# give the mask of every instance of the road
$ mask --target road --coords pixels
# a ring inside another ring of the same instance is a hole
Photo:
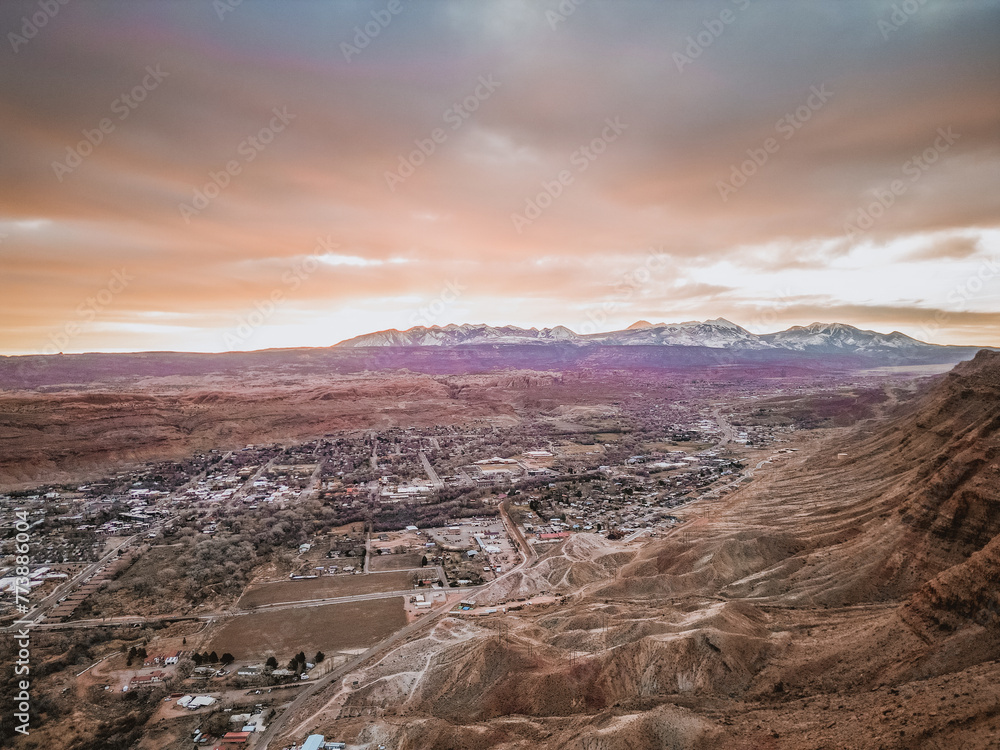
[[[442,488],[444,484],[431,464],[424,451],[420,450],[418,454],[429,479],[435,487]]]
[[[712,415],[722,432],[722,436],[719,442],[712,446],[711,450],[717,450],[725,446],[733,440],[733,429],[729,422],[721,415],[721,407],[718,407],[713,410]]]
[[[203,621],[208,622],[267,611],[299,609],[329,605],[367,601],[377,599],[413,596],[417,594],[439,591],[454,593],[480,590],[488,584],[476,586],[466,586],[455,590],[422,588],[303,600],[262,605],[249,609],[232,610],[194,615],[174,614],[146,616],[123,616],[100,619],[91,619],[60,623],[47,623],[34,626],[38,629],[47,630],[59,630],[89,628],[113,625],[141,625],[157,622]]]
[[[510,500],[504,500],[499,507],[501,519],[509,535],[518,547],[522,555],[522,563],[518,567],[527,563],[533,562],[538,557],[535,551],[527,541],[517,526],[509,516],[508,505]]]

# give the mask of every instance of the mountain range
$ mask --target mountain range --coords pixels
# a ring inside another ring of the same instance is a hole
[[[896,331],[886,334],[839,323],[813,323],[807,326],[794,326],[784,331],[757,335],[723,317],[711,320],[676,323],[652,323],[640,321],[623,330],[590,334],[578,334],[563,326],[542,329],[472,324],[424,327],[419,326],[403,331],[393,329],[366,334],[340,342],[334,348],[409,347],[456,347],[461,346],[570,344],[580,346],[664,346],[740,350],[783,350],[821,354],[925,352],[952,348],[926,343]]]

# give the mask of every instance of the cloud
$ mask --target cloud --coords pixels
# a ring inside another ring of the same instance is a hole
[[[957,236],[945,238],[928,244],[914,251],[907,256],[907,260],[918,261],[938,261],[947,259],[956,260],[962,260],[975,255],[981,251],[980,238],[971,236]]]
[[[0,351],[30,350],[37,333],[58,325],[115,268],[125,265],[137,275],[135,292],[121,298],[116,314],[151,324],[151,314],[181,314],[211,342],[221,319],[280,287],[291,297],[283,324],[312,333],[309,315],[327,315],[340,338],[366,331],[373,321],[355,312],[398,297],[433,297],[449,278],[469,283],[468,310],[484,320],[514,315],[502,299],[520,299],[524,324],[554,325],[561,311],[616,298],[613,286],[649,247],[671,254],[670,269],[637,292],[645,317],[731,315],[739,306],[769,303],[759,284],[736,292],[738,279],[769,276],[772,288],[800,286],[803,275],[828,272],[825,295],[844,315],[861,314],[842,268],[869,264],[860,250],[914,240],[901,259],[914,262],[906,283],[927,289],[923,304],[949,310],[948,284],[930,288],[942,269],[993,251],[1000,208],[1000,84],[992,73],[1000,63],[1000,3],[927,3],[887,40],[877,24],[892,13],[892,3],[749,4],[691,64],[679,71],[675,58],[721,9],[714,2],[583,4],[552,29],[543,4],[510,1],[479,5],[461,2],[409,4],[359,53],[347,61],[341,48],[382,4],[302,2],[285,7],[246,1],[220,21],[209,4],[72,3],[0,67],[0,264],[0,316],[19,325],[0,332]],[[859,240],[845,237],[845,226],[897,179],[908,187]],[[781,146],[726,201],[717,186],[770,137]],[[327,235],[337,242],[336,252],[292,291],[281,279]],[[565,170],[572,176],[535,221],[518,233],[510,217],[547,192]],[[938,128],[952,128],[960,138],[911,182],[906,166],[933,146]],[[818,85],[833,93],[786,137],[778,122],[800,110]],[[578,158],[617,116],[628,128],[591,159]],[[132,108],[119,103],[143,82],[151,65],[168,74]],[[0,29],[17,29],[34,2],[0,5]],[[194,337],[150,328],[160,345],[182,348]],[[412,175],[390,190],[385,174],[418,160]],[[119,328],[113,344],[146,347],[140,334]],[[874,301],[895,310],[900,292],[887,283]],[[294,116],[281,131],[268,134],[276,107]],[[178,210],[200,194],[211,196],[193,217]],[[475,96],[484,75],[500,83],[488,97]],[[79,164],[60,176],[54,166],[85,150]],[[704,270],[726,266],[733,274],[707,279]],[[399,308],[395,327],[406,325],[410,311]]]

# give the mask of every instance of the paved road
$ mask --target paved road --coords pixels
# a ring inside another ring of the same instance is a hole
[[[644,534],[649,533],[652,529],[643,528],[635,531],[625,537],[621,540],[624,544],[632,541]]]
[[[514,541],[519,548],[523,557],[521,565],[534,561],[537,557],[535,550],[527,541],[521,532],[519,528],[510,517],[508,508],[509,500],[504,500],[499,507],[501,519],[509,535]]]
[[[420,450],[418,454],[429,479],[435,487],[442,488],[444,484],[431,464],[424,451]]]
[[[141,625],[156,622],[202,621],[207,622],[239,616],[244,616],[265,611],[298,609],[335,604],[349,603],[388,598],[413,596],[417,594],[438,591],[453,593],[468,591],[478,591],[488,584],[477,586],[469,586],[453,589],[434,589],[422,588],[314,599],[310,599],[261,605],[254,608],[199,614],[174,614],[147,616],[123,616],[100,619],[91,619],[60,623],[46,623],[34,626],[38,629],[58,630],[88,628],[112,625]]]
[[[712,446],[709,450],[716,450],[725,446],[733,440],[733,431],[732,427],[726,418],[721,415],[721,406],[713,410],[712,415],[722,432],[722,436],[719,442]]]

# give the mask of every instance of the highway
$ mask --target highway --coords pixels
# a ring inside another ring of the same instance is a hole
[[[712,446],[711,450],[716,450],[725,446],[733,440],[733,430],[731,424],[721,415],[721,406],[713,410],[712,415],[722,432],[722,436],[719,442]]]
[[[122,616],[99,619],[90,619],[59,623],[45,623],[34,626],[38,630],[60,630],[89,628],[113,625],[140,625],[158,622],[200,621],[211,622],[221,619],[249,615],[266,611],[300,609],[335,604],[341,604],[366,601],[378,599],[413,596],[417,594],[438,591],[444,591],[452,593],[468,591],[473,592],[483,589],[490,584],[453,589],[410,589],[314,599],[309,599],[261,605],[250,609],[238,609],[200,614],[171,614],[147,616]]]

